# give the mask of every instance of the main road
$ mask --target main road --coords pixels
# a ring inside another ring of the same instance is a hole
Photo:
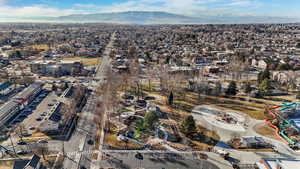
[[[96,104],[99,100],[99,96],[96,95],[97,92],[95,92],[99,86],[106,82],[105,81],[106,73],[110,66],[111,61],[110,57],[110,53],[113,48],[113,44],[115,39],[115,33],[113,33],[111,37],[110,41],[106,47],[101,62],[98,64],[94,78],[98,81],[97,84],[93,86],[93,92],[88,99],[86,104],[81,113],[80,118],[75,131],[69,141],[65,143],[65,152],[77,152],[70,157],[66,157],[63,164],[64,168],[69,169],[91,168],[92,154],[79,153],[82,152],[90,151],[94,150],[94,146],[95,140],[100,138],[96,138],[97,128],[96,122],[94,121],[96,114]],[[99,117],[102,118],[104,117]],[[104,121],[106,120],[101,120]]]

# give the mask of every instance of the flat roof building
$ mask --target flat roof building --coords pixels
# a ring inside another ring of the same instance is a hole
[[[19,113],[19,106],[21,104],[13,100],[12,101],[8,101],[7,103],[0,107],[0,126],[4,126],[10,118],[11,119],[18,111]]]
[[[263,158],[263,159],[256,163],[259,169],[295,169],[299,168],[300,164],[300,159],[281,158],[280,158]]]
[[[42,89],[43,84],[41,83],[34,83],[32,84],[21,92],[16,96],[14,98],[19,101],[22,105],[26,105],[34,99],[36,95],[40,93]]]

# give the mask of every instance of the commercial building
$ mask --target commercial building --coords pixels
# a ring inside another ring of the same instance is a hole
[[[296,159],[282,158],[263,158],[263,159],[256,163],[259,169],[295,169],[299,168],[300,164],[300,159]]]
[[[33,62],[30,66],[31,68],[31,72],[34,73],[46,76],[51,76],[58,77],[68,75],[81,75],[84,69],[83,63],[80,61],[62,61],[44,60],[40,60],[42,61],[37,61]]]
[[[25,106],[29,104],[37,95],[41,92],[43,84],[41,83],[35,83],[33,84],[32,84],[21,92],[16,96],[13,98],[16,100],[19,102],[20,102],[21,106]]]
[[[28,104],[39,94],[42,89],[42,83],[34,83],[25,89],[16,96],[7,102],[2,106],[0,108],[0,126],[1,126],[5,125],[8,121],[9,120],[14,116],[22,109]]]
[[[7,121],[12,118],[15,114],[19,112],[20,108],[20,103],[15,101],[16,100],[10,100],[12,101],[8,101],[7,103],[0,107],[0,126],[4,126]]]

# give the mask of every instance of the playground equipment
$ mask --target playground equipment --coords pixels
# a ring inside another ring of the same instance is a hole
[[[279,135],[284,139],[291,145],[296,145],[300,139],[299,135],[293,138],[292,138],[287,134],[287,130],[291,128],[296,129],[290,119],[289,119],[283,116],[289,116],[290,114],[297,113],[296,110],[298,104],[293,102],[291,103],[283,103],[280,105],[275,106],[269,109],[267,109],[267,112],[272,115],[273,119],[271,119],[267,120],[267,123],[273,125],[272,128],[276,127],[275,128]],[[271,120],[278,118],[279,122],[276,126],[273,124],[272,124]],[[299,134],[300,134],[300,131],[298,130],[297,130]]]

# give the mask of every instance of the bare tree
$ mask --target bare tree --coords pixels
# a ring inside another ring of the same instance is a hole
[[[21,141],[23,141],[23,137],[24,133],[26,130],[26,128],[24,124],[19,124],[15,129],[14,131],[16,135],[20,138]]]
[[[44,161],[48,161],[46,157],[46,156],[49,152],[49,149],[47,144],[42,144],[36,143],[35,146],[36,150],[37,148],[37,153],[41,154],[43,158]]]
[[[240,59],[238,56],[233,56],[228,66],[227,65],[228,70],[227,68],[228,73],[232,75],[232,80],[237,80],[242,78],[242,74],[246,69],[247,71],[248,65],[248,64]]]

